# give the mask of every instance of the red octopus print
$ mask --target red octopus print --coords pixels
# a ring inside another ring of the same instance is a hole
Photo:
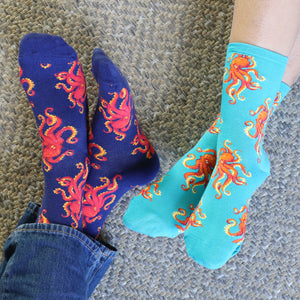
[[[180,223],[182,225],[175,224],[175,225],[180,232],[183,232],[189,228],[190,226],[195,227],[199,227],[199,226],[203,227],[203,225],[199,219],[197,219],[196,213],[194,213],[194,211],[195,209],[193,204],[191,204],[190,206],[189,204],[189,209],[193,212],[190,216],[186,217],[187,216],[187,212],[185,209],[179,208],[178,211],[173,213],[173,217],[176,221]],[[206,218],[205,214],[202,214],[201,209],[199,211],[199,207],[202,205],[201,201],[198,208],[197,206],[197,212],[199,213],[199,217],[202,219]],[[179,217],[185,217],[185,219],[184,220],[180,220]]]
[[[89,130],[89,137],[88,152],[90,157],[94,157],[96,160],[100,162],[107,161],[107,157],[104,156],[107,154],[107,153],[105,149],[103,147],[92,141],[94,137],[91,127]],[[100,165],[98,163],[94,162],[92,162],[91,165],[94,169],[100,169]],[[93,152],[98,151],[95,153]]]
[[[77,131],[73,126],[65,126],[61,129],[62,120],[58,117],[52,114],[53,108],[45,108],[45,116],[41,115],[38,115],[38,119],[42,121],[39,127],[39,134],[42,140],[44,170],[48,172],[52,169],[52,164],[57,163],[62,160],[66,156],[71,156],[75,153],[73,150],[69,149],[62,153],[62,148],[64,147],[64,143],[73,144],[77,143],[78,139],[77,137],[76,139]],[[70,132],[70,136],[66,140],[61,136],[66,132]],[[45,130],[45,126],[49,127]]]
[[[245,205],[239,210],[236,208],[234,208],[234,212],[235,214],[239,214],[243,213],[240,219],[239,220],[239,225],[235,219],[228,219],[227,221],[228,225],[225,226],[225,233],[230,236],[235,237],[241,237],[237,239],[232,242],[235,243],[239,244],[243,241],[245,234],[246,230],[247,218],[248,211],[248,207],[249,206]],[[239,230],[238,231],[234,233],[229,231],[234,227],[238,225]],[[248,202],[249,204],[249,199]]]
[[[104,148],[97,144],[95,143],[91,143],[91,141],[88,145],[88,149],[89,155],[90,157],[94,157],[97,160],[101,162],[106,161],[107,161],[107,157],[104,156],[108,153],[104,150]],[[100,165],[94,162],[90,165],[95,169],[100,169]],[[97,152],[98,153],[93,153],[94,151],[95,148]]]
[[[217,134],[221,132],[219,131],[221,131],[219,127],[217,127],[217,123],[219,119],[219,123],[222,124],[223,122],[223,120],[221,118],[221,113],[218,114],[216,119],[212,125],[208,130],[209,132],[213,134]]]
[[[34,82],[30,79],[29,78],[25,78],[21,79],[22,75],[23,75],[23,71],[21,67],[19,67],[19,76],[21,84],[23,88],[28,96],[33,96],[35,95],[35,91],[33,89],[35,86]]]
[[[99,111],[102,112],[104,117],[106,121],[105,125],[108,130],[103,132],[108,133],[114,132],[116,135],[115,140],[122,141],[126,137],[126,133],[130,127],[133,116],[132,110],[133,110],[132,104],[131,95],[125,87],[119,93],[115,92],[116,93],[110,93],[113,97],[109,102],[104,99],[101,99],[101,106],[99,107]],[[122,101],[118,108],[117,102],[120,102],[120,98]]]
[[[209,181],[212,172],[215,166],[216,162],[216,152],[214,149],[210,149],[202,150],[201,148],[197,148],[196,152],[200,153],[200,158],[197,160],[195,155],[191,153],[186,156],[188,157],[183,160],[183,165],[187,168],[193,170],[189,172],[184,173],[184,176],[186,184],[182,184],[181,187],[183,190],[187,191],[191,189],[193,193],[196,193],[197,191],[196,187],[202,185],[206,187]],[[194,161],[194,165],[187,165],[189,161]]]
[[[82,210],[83,216],[83,227],[85,227],[87,223],[92,223],[102,218],[101,211],[109,209],[111,204],[115,201],[116,195],[114,194],[118,189],[118,184],[117,180],[121,180],[123,176],[119,175],[115,175],[111,182],[108,177],[102,177],[100,178],[102,185],[94,187],[86,183],[85,190],[85,196],[83,202],[83,206]]]
[[[246,171],[244,166],[241,162],[241,158],[237,153],[239,150],[232,151],[229,147],[232,143],[228,140],[225,140],[223,144],[224,146],[219,151],[218,160],[214,173],[211,177],[213,181],[213,186],[217,193],[215,197],[219,200],[222,196],[222,192],[223,193],[228,196],[231,195],[231,191],[226,191],[226,189],[232,182],[238,185],[247,185],[245,178],[238,176],[238,172],[236,168],[240,168],[242,172],[245,176],[250,177],[251,173]],[[225,178],[224,184],[220,181]]]
[[[270,109],[269,105],[272,99],[268,98],[265,101],[265,105],[260,105],[256,110],[256,111],[251,110],[250,115],[254,117],[256,116],[256,118],[255,122],[251,121],[246,121],[245,124],[246,126],[245,131],[246,135],[253,139],[257,139],[255,146],[255,150],[256,150],[258,156],[257,160],[260,164],[261,160],[262,150],[262,145],[264,134],[264,129],[270,115]],[[250,133],[250,132],[254,127],[255,129],[254,133]]]
[[[48,212],[47,211],[46,209],[43,209],[38,219],[38,223],[46,224],[50,224],[50,223],[46,216],[44,215]]]
[[[86,97],[86,86],[84,77],[81,65],[78,61],[72,61],[70,69],[69,68],[68,72],[65,71],[55,74],[56,78],[61,81],[66,81],[66,84],[62,83],[57,83],[55,87],[59,89],[63,88],[65,92],[69,93],[68,98],[73,105],[69,107],[73,109],[76,105],[79,106],[79,112],[82,113],[84,112],[84,104]],[[77,73],[75,70],[77,67]]]
[[[258,82],[254,82],[250,73],[253,73],[255,78],[260,81],[264,81],[265,80],[263,76],[259,76],[258,72],[255,68],[257,64],[252,56],[243,55],[235,53],[227,60],[230,64],[229,70],[226,66],[223,82],[225,83],[229,83],[226,89],[226,93],[230,96],[229,104],[235,104],[238,99],[242,101],[246,98],[240,94],[246,89],[253,90],[262,89]],[[228,75],[227,79],[224,78]]]
[[[66,214],[61,216],[65,218],[71,217],[73,221],[71,225],[74,229],[78,228],[79,221],[82,217],[82,199],[86,181],[88,175],[89,169],[89,158],[85,158],[85,163],[80,163],[82,162],[76,164],[77,169],[79,169],[79,173],[73,178],[69,176],[66,176],[62,178],[57,178],[58,183],[60,184],[62,188],[56,188],[54,191],[55,194],[61,194],[63,199],[65,202],[63,206],[64,210]],[[63,189],[67,187],[67,192]]]
[[[153,200],[153,193],[158,196],[161,196],[161,191],[157,189],[159,189],[159,182],[160,184],[163,180],[163,177],[160,178],[160,179],[149,185],[145,188],[141,190],[141,191],[137,196],[141,195],[146,199],[147,199],[151,201]],[[150,191],[152,188],[153,186],[153,192],[150,192]],[[167,175],[166,175],[164,176],[169,176]]]
[[[142,131],[139,127],[137,119],[136,119],[134,123],[137,127],[137,135],[136,135],[131,143],[132,145],[137,146],[132,152],[132,155],[136,155],[138,152],[145,153],[146,153],[146,157],[150,160],[155,152],[155,151],[152,145],[148,139],[146,137]]]

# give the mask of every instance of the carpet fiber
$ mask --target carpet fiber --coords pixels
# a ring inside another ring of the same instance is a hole
[[[60,35],[77,51],[85,72],[90,112],[94,111],[97,100],[97,86],[90,72],[92,49],[98,46],[104,50],[122,70],[127,77],[131,87],[141,127],[155,147],[161,159],[161,170],[159,175],[166,173],[181,156],[196,143],[215,118],[220,109],[221,88],[224,59],[230,31],[233,8],[233,0],[191,0],[140,1],[118,0],[114,1],[94,0],[35,0],[19,1],[1,0],[0,5],[0,183],[0,249],[16,225],[29,201],[40,202],[43,194],[43,175],[41,165],[41,146],[32,111],[19,82],[17,61],[19,42],[23,35],[30,32],[40,32]],[[299,299],[300,261],[299,153],[300,145],[299,126],[300,84],[299,80],[272,118],[266,135],[265,146],[272,164],[272,174],[253,196],[249,211],[246,238],[240,253],[219,270],[208,270],[196,264],[186,253],[182,235],[175,239],[161,238],[151,238],[128,230],[122,223],[122,217],[130,200],[139,190],[128,192],[120,201],[106,221],[103,233],[104,238],[119,250],[117,257],[90,299]]]

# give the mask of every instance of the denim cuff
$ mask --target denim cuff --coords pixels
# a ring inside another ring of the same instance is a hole
[[[117,253],[117,249],[109,244],[95,239],[94,238],[68,226],[53,223],[49,224],[38,224],[44,226],[37,226],[36,228],[37,223],[35,223],[39,213],[40,205],[33,202],[29,202],[27,207],[23,215],[19,221],[17,225],[15,230],[27,230],[25,229],[31,230],[35,228],[39,230],[44,228],[51,231],[51,230],[64,232],[81,240],[87,245],[91,246],[90,248],[95,250],[97,252],[105,254],[105,255],[115,257]],[[34,223],[34,225],[28,226],[30,225],[22,226],[29,223]]]
[[[0,268],[0,296],[2,292],[6,299],[16,299],[20,293],[28,295],[28,299],[65,299],[64,296],[68,299],[86,299],[90,296],[112,262],[117,252],[115,248],[109,245],[102,243],[87,235],[71,227],[54,223],[46,224],[35,223],[40,205],[30,202],[16,228],[11,234],[7,240],[4,249],[4,260]],[[35,290],[27,288],[34,285]]]
[[[28,223],[20,225],[14,230],[12,234],[24,233],[28,233],[43,234],[60,236],[65,244],[67,239],[76,239],[79,243],[89,251],[90,255],[94,260],[96,264],[99,260],[103,260],[103,258],[114,258],[118,250],[113,247],[107,244],[105,245],[98,241],[71,227],[63,225],[51,223],[50,224]]]

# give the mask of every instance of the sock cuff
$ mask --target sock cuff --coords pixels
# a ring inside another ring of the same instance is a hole
[[[253,56],[268,60],[269,61],[274,61],[276,64],[280,65],[280,64],[285,68],[286,65],[288,60],[288,57],[273,51],[257,46],[251,44],[241,43],[231,43],[228,45],[227,52],[227,57],[229,53],[236,52],[240,54]]]
[[[280,84],[279,91],[281,94],[281,98],[283,99],[288,93],[291,89],[291,87],[287,84],[282,81]]]

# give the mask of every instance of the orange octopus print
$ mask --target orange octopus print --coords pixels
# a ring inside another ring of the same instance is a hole
[[[73,104],[70,108],[74,108],[76,105],[79,106],[79,112],[82,113],[84,112],[84,104],[86,97],[86,86],[84,77],[80,63],[77,61],[70,62],[71,66],[67,73],[66,70],[56,74],[55,75],[56,78],[61,81],[66,81],[66,84],[62,83],[57,83],[55,87],[58,89],[62,89],[69,94],[68,97],[69,101]],[[77,73],[75,70],[77,67]]]
[[[265,126],[270,116],[271,111],[269,105],[272,99],[268,98],[266,99],[265,100],[265,104],[260,105],[256,110],[256,111],[251,110],[250,113],[251,116],[256,118],[255,122],[251,121],[246,121],[245,124],[246,126],[245,131],[246,135],[253,139],[256,139],[255,150],[258,156],[257,160],[259,164],[261,162],[262,148],[263,138],[264,136]],[[254,127],[254,131],[255,132],[251,133],[250,132]]]
[[[87,223],[92,223],[97,220],[101,220],[102,216],[101,213],[102,209],[104,210],[108,210],[111,204],[115,201],[116,197],[115,193],[118,189],[118,184],[117,180],[121,180],[123,176],[119,175],[115,175],[111,182],[108,177],[102,177],[100,178],[102,185],[94,187],[86,183],[85,190],[85,197],[84,197],[82,210],[83,216],[83,227],[85,227]]]
[[[106,121],[105,125],[108,130],[103,132],[108,133],[114,132],[116,135],[115,140],[122,141],[126,137],[126,133],[130,127],[133,116],[132,112],[132,108],[133,110],[131,96],[126,88],[123,88],[119,93],[115,92],[110,94],[114,96],[109,102],[104,99],[101,99],[101,103],[102,107],[99,107],[99,111],[102,112],[104,117]],[[122,100],[121,104],[117,106],[117,102]]]
[[[182,225],[175,224],[176,228],[181,232],[183,232],[191,226],[194,227],[199,227],[199,226],[203,227],[203,226],[200,220],[198,220],[195,213],[192,213],[190,216],[186,217],[187,216],[187,212],[185,209],[179,208],[178,211],[173,213],[173,217],[177,222],[181,224]],[[199,212],[199,208],[202,204],[201,201],[198,208],[197,206],[197,208],[200,218],[204,219],[205,218],[206,218],[205,214],[202,214],[201,210],[201,208]],[[194,212],[194,208],[195,209],[193,204],[191,204],[190,206],[189,204],[189,209]],[[184,220],[180,220],[179,217],[185,217],[185,219]]]
[[[229,104],[235,104],[238,99],[242,101],[246,98],[240,94],[246,89],[253,90],[262,89],[258,82],[254,82],[252,77],[250,73],[253,73],[255,79],[259,81],[263,81],[266,79],[262,76],[259,76],[258,71],[254,68],[256,67],[256,63],[253,56],[242,55],[235,52],[229,59],[228,57],[228,62],[230,62],[230,66],[228,69],[226,66],[225,70],[223,82],[225,83],[229,83],[226,89],[226,93],[230,96]],[[227,74],[229,76],[226,78]]]
[[[30,79],[29,78],[25,78],[21,79],[22,75],[23,75],[23,71],[21,67],[19,65],[19,76],[21,84],[23,88],[28,96],[33,96],[35,95],[35,91],[33,89],[35,86],[34,82]],[[27,84],[27,88],[25,87]]]
[[[228,140],[223,141],[223,147],[219,150],[218,161],[214,173],[211,178],[213,181],[213,186],[217,193],[215,197],[219,200],[222,196],[222,192],[223,193],[228,196],[231,195],[231,192],[226,190],[230,183],[234,183],[237,185],[247,185],[245,178],[239,176],[238,172],[236,168],[240,168],[242,172],[245,176],[250,177],[251,173],[246,171],[244,166],[241,162],[241,158],[237,153],[239,150],[232,151],[229,147],[232,143]],[[221,182],[225,177],[225,181],[223,183]]]
[[[42,121],[38,129],[39,130],[39,134],[42,140],[43,153],[43,157],[42,157],[44,165],[44,170],[48,172],[52,169],[52,164],[57,163],[62,160],[66,156],[71,156],[74,154],[74,150],[69,149],[62,153],[62,151],[65,142],[69,144],[73,144],[77,143],[78,139],[77,137],[76,139],[77,131],[73,126],[67,126],[60,128],[62,121],[60,118],[51,113],[53,110],[53,108],[45,108],[45,116],[41,115],[38,115],[38,119]],[[70,136],[66,140],[61,136],[66,132],[70,132]],[[45,126],[49,127],[45,130]]]
[[[218,114],[216,119],[212,125],[208,130],[210,133],[215,134],[219,134],[221,130],[219,129],[221,128],[217,127],[217,123],[219,120],[220,125],[221,123],[222,125],[223,121],[221,118],[221,113]]]
[[[277,92],[275,99],[272,106],[270,110],[270,112],[269,116],[271,116],[273,112],[278,106],[281,101],[281,92]]]
[[[197,148],[196,152],[200,153],[200,158],[196,159],[195,155],[191,153],[186,156],[188,157],[183,160],[183,165],[187,168],[194,171],[184,173],[184,176],[186,184],[182,184],[181,187],[183,190],[187,191],[191,189],[193,193],[196,193],[197,191],[196,187],[202,185],[206,187],[209,181],[211,175],[216,163],[216,152],[214,149],[210,149],[202,150],[201,148]],[[190,165],[187,163],[194,160],[194,165]]]
[[[71,217],[73,221],[71,225],[74,229],[78,228],[79,222],[82,216],[82,201],[83,193],[89,169],[89,160],[90,159],[86,158],[85,163],[77,163],[75,167],[80,170],[78,174],[73,178],[69,176],[66,176],[62,178],[57,178],[58,183],[60,184],[62,188],[56,188],[54,191],[55,194],[61,194],[63,199],[65,202],[63,206],[66,215],[61,216],[65,218]],[[67,187],[67,192],[63,189]]]
[[[160,179],[149,185],[145,188],[141,190],[141,192],[136,196],[142,195],[145,199],[149,199],[151,202],[153,199],[153,195],[151,191],[150,193],[151,188],[154,187],[153,192],[155,195],[160,196],[161,196],[161,191],[157,189],[159,189],[159,182],[160,184],[163,180],[163,177],[160,178]],[[167,176],[169,175],[164,175]]]
[[[239,210],[236,208],[234,208],[234,214],[238,214],[236,215],[243,213],[240,219],[239,220],[239,225],[238,222],[234,219],[228,219],[227,221],[228,225],[225,226],[225,233],[230,236],[233,237],[241,237],[237,239],[232,242],[235,243],[240,244],[243,240],[245,235],[246,229],[247,219],[248,209],[247,205],[249,204],[245,205]],[[234,233],[229,231],[234,227],[238,225],[239,230],[238,231]],[[248,204],[249,202],[250,198],[249,200],[248,198]]]
[[[146,157],[150,160],[155,152],[155,151],[151,143],[150,142],[139,127],[137,119],[136,119],[134,123],[137,127],[137,135],[136,135],[131,143],[132,145],[137,146],[132,152],[132,155],[136,155],[138,152],[145,153],[146,153]]]

